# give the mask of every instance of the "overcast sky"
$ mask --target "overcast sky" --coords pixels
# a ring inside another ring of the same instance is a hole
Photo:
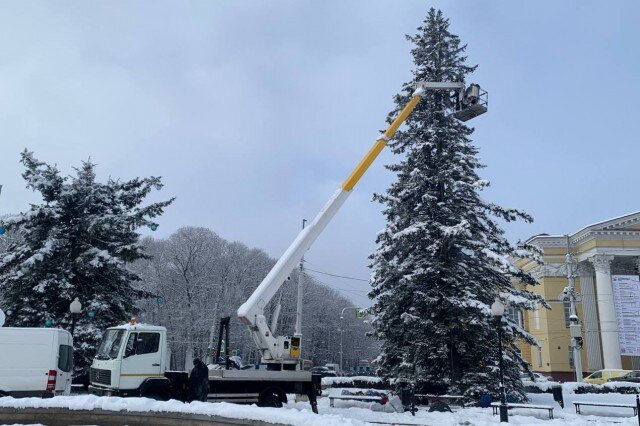
[[[472,122],[476,129],[474,137],[487,168],[480,173],[493,184],[483,197],[495,202],[527,210],[536,220],[534,224],[508,225],[507,232],[515,241],[541,232],[563,234],[597,221],[639,210],[637,184],[640,162],[637,131],[640,113],[639,57],[640,3],[636,1],[440,1],[309,0],[269,1],[197,1],[0,2],[0,184],[5,185],[0,199],[0,214],[24,211],[34,199],[20,176],[19,154],[25,147],[67,172],[88,158],[99,164],[100,178],[162,175],[166,185],[159,198],[178,197],[162,218],[156,236],[167,236],[182,225],[207,226],[225,238],[263,248],[277,258],[296,235],[302,218],[311,219],[372,143],[393,106],[392,97],[411,76],[411,46],[404,35],[414,33],[431,6],[440,7],[451,22],[451,30],[467,42],[469,61],[480,65],[473,79],[489,91],[490,111]],[[388,152],[372,167],[346,205],[307,255],[310,269],[367,279],[367,256],[375,249],[374,236],[385,224],[378,205],[370,201],[373,192],[385,190],[392,178],[382,165],[394,160]],[[316,275],[362,305],[367,305],[367,283]]]

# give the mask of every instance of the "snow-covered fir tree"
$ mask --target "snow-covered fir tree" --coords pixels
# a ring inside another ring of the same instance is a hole
[[[489,203],[480,197],[480,191],[489,185],[476,174],[482,166],[470,138],[473,130],[450,116],[454,103],[449,92],[426,92],[421,102],[390,144],[393,152],[402,157],[397,163],[387,166],[398,177],[382,196],[377,194],[373,197],[385,205],[386,227],[377,237],[377,250],[372,255],[372,292],[375,335],[384,343],[378,364],[383,375],[414,383],[419,386],[477,397],[484,393],[498,394],[497,326],[492,321],[490,307],[497,296],[517,309],[535,309],[537,305],[547,306],[544,300],[526,289],[516,288],[513,281],[535,286],[536,279],[509,264],[507,257],[531,255],[529,247],[510,244],[496,220],[533,220],[526,213]],[[417,34],[407,38],[415,44],[412,50],[415,66],[413,78],[395,98],[396,108],[390,115],[389,120],[408,102],[418,81],[453,82],[465,81],[475,68],[467,64],[464,54],[466,47],[449,29],[449,24],[440,11],[431,9]],[[527,364],[516,351],[516,339],[535,344],[535,339],[512,321],[505,319],[503,323],[506,387],[515,397],[524,398],[518,368],[528,369]]]
[[[19,228],[22,239],[9,247],[0,261],[0,290],[8,326],[43,327],[49,320],[55,327],[70,328],[71,318],[68,305],[77,297],[83,306],[83,311],[76,325],[74,339],[76,370],[90,364],[102,332],[107,327],[125,322],[132,313],[136,294],[132,286],[139,278],[127,268],[127,264],[145,256],[139,244],[138,228],[157,226],[153,221],[173,200],[143,205],[144,200],[153,189],[162,189],[161,178],[138,178],[128,181],[116,181],[109,179],[106,183],[96,182],[95,165],[85,161],[72,177],[64,177],[57,168],[37,160],[32,153],[25,150],[20,157],[25,169],[23,176],[29,188],[40,193],[43,202],[31,205],[30,211],[2,220],[8,231]]]

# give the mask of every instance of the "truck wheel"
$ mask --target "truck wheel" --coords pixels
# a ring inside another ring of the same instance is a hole
[[[275,391],[268,391],[261,396],[258,405],[261,407],[265,407],[282,408],[283,404],[279,394]]]
[[[162,389],[151,389],[143,395],[141,396],[151,399],[159,401],[165,401],[169,400],[169,397],[168,392]]]

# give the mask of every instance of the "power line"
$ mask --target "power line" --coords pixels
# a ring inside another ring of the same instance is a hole
[[[308,271],[310,271],[334,277],[352,280],[366,282],[368,283],[369,281],[368,279],[364,279],[360,278],[346,276],[320,271],[308,268],[305,269]]]
[[[349,292],[364,293],[366,294],[370,291],[366,290],[351,289],[336,287],[332,284],[326,283],[328,282],[323,281],[318,278],[314,276],[313,278],[316,282],[334,290],[345,291]]]

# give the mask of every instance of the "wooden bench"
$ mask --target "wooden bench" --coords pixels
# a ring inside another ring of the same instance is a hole
[[[637,408],[636,404],[632,404],[610,403],[599,402],[585,401],[577,401],[572,403],[575,405],[576,413],[581,414],[580,406],[585,406],[608,407],[631,408],[634,410],[634,416],[638,416]]]
[[[330,402],[330,407],[334,407],[334,400],[350,400],[366,402],[375,402],[382,403],[384,396],[377,396],[355,395],[336,395],[328,397]]]
[[[549,415],[549,419],[553,419],[553,411],[554,407],[545,405],[536,405],[524,404],[512,403],[508,403],[505,405],[509,408],[517,408],[532,409],[547,410]],[[492,402],[491,406],[493,410],[493,415],[499,414],[500,402]]]

